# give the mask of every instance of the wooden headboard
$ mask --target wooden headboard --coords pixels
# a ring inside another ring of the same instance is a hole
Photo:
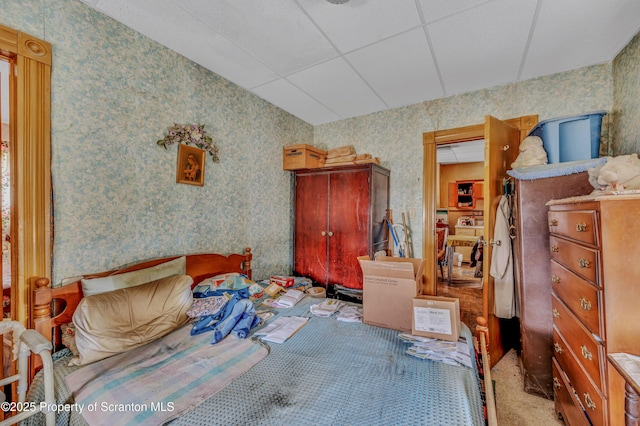
[[[39,278],[35,280],[35,289],[33,293],[33,323],[30,327],[35,329],[51,342],[58,334],[60,325],[71,322],[74,312],[83,296],[81,279],[97,278],[125,273],[150,267],[175,259],[184,255],[173,256],[148,260],[125,266],[114,270],[85,275],[60,287],[51,288],[49,278]],[[252,254],[250,248],[245,248],[244,253],[227,255],[208,253],[186,255],[186,274],[192,277],[194,281],[193,287],[205,279],[224,273],[238,272],[252,278],[252,271],[251,266]],[[59,342],[58,338],[54,343]]]

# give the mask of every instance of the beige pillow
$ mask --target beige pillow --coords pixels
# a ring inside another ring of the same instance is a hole
[[[98,278],[81,280],[82,288],[84,296],[88,296],[139,285],[174,275],[182,275],[186,274],[186,256],[182,257],[151,267],[121,274]]]
[[[80,356],[71,360],[70,365],[84,365],[141,346],[165,335],[188,322],[187,312],[192,302],[191,286],[193,279],[186,275],[175,275],[141,285],[85,297],[80,302],[73,316],[73,322],[76,328],[76,345]]]

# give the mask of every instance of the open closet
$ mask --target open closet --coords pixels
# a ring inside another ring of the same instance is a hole
[[[484,169],[482,190],[483,210],[484,260],[482,267],[482,314],[488,321],[490,341],[490,357],[492,366],[498,362],[509,348],[507,332],[503,333],[501,322],[493,313],[495,295],[493,278],[489,275],[489,268],[492,251],[493,236],[497,207],[504,190],[504,180],[507,176],[506,172],[512,162],[516,159],[520,142],[537,123],[539,117],[535,115],[516,118],[503,121],[491,116],[486,116],[483,124],[473,125],[459,128],[423,133],[424,162],[423,215],[424,220],[423,255],[429,265],[425,270],[426,289],[431,294],[437,294],[438,254],[436,227],[438,203],[439,168],[437,164],[437,146],[469,141],[484,140]]]

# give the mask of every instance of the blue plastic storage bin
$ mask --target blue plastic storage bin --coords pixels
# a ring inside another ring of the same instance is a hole
[[[599,152],[602,118],[607,112],[602,110],[588,113],[540,121],[527,135],[537,136],[541,138],[548,157],[548,164],[591,159],[599,157]]]

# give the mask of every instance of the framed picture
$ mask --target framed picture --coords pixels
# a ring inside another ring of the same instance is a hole
[[[178,149],[177,171],[176,178],[176,182],[186,184],[202,186],[204,185],[205,158],[206,151],[198,148],[182,144],[179,144]]]

